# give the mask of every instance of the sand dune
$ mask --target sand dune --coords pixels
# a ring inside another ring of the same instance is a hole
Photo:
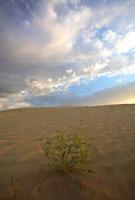
[[[0,112],[0,200],[3,200],[8,194],[11,189],[11,182],[12,176],[17,187],[19,187],[24,200],[30,200],[42,199],[49,200],[70,200],[74,199],[95,200],[135,200],[135,105],[113,105],[111,106],[92,107],[52,108],[28,108],[5,111]],[[53,171],[46,168],[46,161],[41,148],[41,144],[44,138],[58,130],[70,131],[73,127],[82,128],[86,128],[92,143],[96,146],[96,153],[91,166],[95,173],[82,177],[81,183],[73,174],[64,174],[58,171]]]

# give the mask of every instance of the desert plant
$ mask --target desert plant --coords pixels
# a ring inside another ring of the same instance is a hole
[[[48,159],[49,163],[50,164],[55,167],[59,167],[58,168],[70,171],[75,170],[83,170],[91,171],[89,168],[89,163],[91,159],[91,149],[92,145],[91,145],[89,140],[87,136],[87,132],[86,129],[73,129],[70,134],[67,134],[63,131],[57,131],[57,134],[54,135],[47,138],[42,145],[42,148],[45,154]]]

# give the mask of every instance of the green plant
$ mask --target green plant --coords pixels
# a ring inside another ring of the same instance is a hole
[[[57,131],[57,134],[54,135],[47,138],[42,145],[42,148],[47,158],[48,158],[49,164],[55,167],[69,171],[76,170],[83,170],[91,171],[89,168],[89,163],[91,159],[91,148],[92,146],[88,138],[86,129],[73,129],[70,134],[67,134],[63,131]]]

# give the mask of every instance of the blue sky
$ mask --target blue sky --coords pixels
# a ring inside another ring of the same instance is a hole
[[[88,105],[88,106],[108,104],[135,103],[135,10],[135,5],[134,0],[45,0],[41,0],[37,1],[33,0],[0,0],[0,92],[0,110],[23,107],[38,106],[79,106]]]
[[[86,96],[90,94],[92,94],[96,92],[101,91],[105,89],[114,87],[116,86],[125,85],[129,83],[134,83],[135,79],[135,74],[130,74],[132,75],[127,75],[123,76],[119,75],[111,77],[108,77],[104,76],[97,78],[99,79],[94,79],[94,80],[87,83],[76,85],[74,85],[70,87],[69,86],[69,90],[77,95],[82,96]]]

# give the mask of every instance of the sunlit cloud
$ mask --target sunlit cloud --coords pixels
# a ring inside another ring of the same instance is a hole
[[[135,51],[135,38],[134,40],[135,36],[135,32],[133,31],[129,31],[124,37],[120,38],[120,39],[117,44],[116,47],[116,52],[119,53],[125,53],[130,51],[131,50]]]

